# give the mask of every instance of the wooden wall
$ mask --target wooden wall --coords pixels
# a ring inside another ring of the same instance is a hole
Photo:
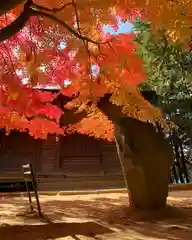
[[[22,171],[22,167],[21,169],[22,164],[32,163],[36,172],[40,171],[39,151],[40,141],[34,139],[27,134],[23,133],[16,132],[12,132],[9,136],[6,136],[2,131],[0,134],[0,173],[3,172],[18,172]]]
[[[97,140],[92,138],[85,135],[76,134],[62,137],[60,143],[60,168],[68,175],[94,176],[103,175],[112,175],[121,174],[121,169],[119,161],[114,143],[110,143],[106,141],[101,140]]]
[[[66,173],[68,175],[79,175],[77,174],[83,175],[81,174],[88,175],[97,175],[101,173],[102,173],[102,169],[100,161],[101,161],[100,142],[101,141],[97,141],[90,137],[85,136],[87,135],[73,134],[75,135],[71,135],[64,137],[62,137],[60,141],[60,152],[59,165],[60,169]]]
[[[59,140],[55,137],[50,137],[45,141],[34,139],[27,134],[17,132],[12,132],[9,136],[5,136],[2,132],[0,135],[0,172],[21,172],[21,165],[27,163],[32,163],[36,173],[52,174],[55,173],[62,173],[68,176],[89,176],[112,175],[121,175],[121,169],[114,143],[110,143],[106,141],[99,140],[83,135],[77,134],[61,137]]]

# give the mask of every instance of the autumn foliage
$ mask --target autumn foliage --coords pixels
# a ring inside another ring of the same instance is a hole
[[[19,32],[0,44],[0,101],[1,105],[0,116],[0,127],[5,128],[8,133],[13,129],[28,131],[34,137],[46,138],[47,134],[62,134],[75,131],[109,139],[113,138],[113,124],[97,109],[96,102],[106,93],[112,93],[112,101],[118,105],[123,105],[124,113],[130,116],[143,120],[157,120],[161,118],[161,112],[155,109],[146,101],[141,96],[136,86],[146,79],[142,66],[142,62],[135,54],[134,34],[120,34],[115,37],[104,33],[103,26],[109,23],[114,29],[118,29],[117,16],[124,20],[133,21],[136,16],[148,17],[156,25],[160,25],[168,20],[162,16],[161,8],[156,0],[146,2],[146,1],[123,1],[77,1],[43,0],[34,0],[31,8],[35,13]],[[87,117],[74,125],[60,127],[59,120],[64,111],[51,103],[58,93],[69,96],[79,93],[78,98],[71,102],[71,106],[79,107],[79,111],[87,111]],[[24,1],[18,1],[19,5],[15,8],[0,16],[0,28],[4,28],[16,19],[23,10]],[[59,92],[41,91],[48,86],[57,87]],[[175,31],[173,24],[169,29],[179,35],[182,31]],[[92,66],[96,68],[97,74],[92,70]],[[159,18],[154,9],[158,9]],[[91,106],[86,104],[92,102]],[[170,12],[167,6],[166,11]]]

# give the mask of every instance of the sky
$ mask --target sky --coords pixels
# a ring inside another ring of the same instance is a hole
[[[125,22],[121,21],[121,19],[118,19],[119,29],[116,31],[112,29],[113,28],[109,26],[111,25],[105,25],[104,28],[103,28],[106,33],[110,33],[114,35],[117,35],[121,33],[128,33],[132,31],[133,25],[132,23],[131,25],[131,23],[127,21]],[[64,42],[65,41],[61,42],[59,46],[58,46],[60,50],[64,49],[66,47],[66,43]]]
[[[117,31],[115,31],[108,25],[105,26],[104,29],[105,32],[108,32],[114,35],[117,35],[121,33],[128,33],[132,31],[133,26],[130,22],[126,21],[126,22],[121,21],[121,19],[118,20],[119,28]]]

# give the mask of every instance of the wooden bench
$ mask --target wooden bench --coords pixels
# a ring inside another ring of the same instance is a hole
[[[27,191],[25,182],[24,177],[24,175],[19,173],[20,174],[14,174],[16,173],[10,174],[0,173],[0,192],[25,192]],[[33,191],[33,187],[32,182],[30,179],[28,183],[29,189],[31,191]]]

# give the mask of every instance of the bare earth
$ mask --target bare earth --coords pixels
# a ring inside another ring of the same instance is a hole
[[[41,196],[40,201],[44,218],[40,219],[37,215],[29,213],[29,207],[27,198],[21,197],[9,197],[0,195],[0,240],[49,240],[53,239],[60,240],[111,240],[115,239],[120,240],[159,240],[192,240],[192,191],[181,191],[177,192],[171,192],[168,201],[169,205],[164,212],[145,212],[141,213],[130,211],[128,204],[128,196],[124,193],[79,195],[67,196]]]

